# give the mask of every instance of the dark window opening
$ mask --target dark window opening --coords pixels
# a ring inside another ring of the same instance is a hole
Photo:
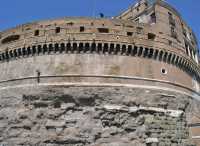
[[[84,32],[85,30],[84,26],[81,26],[80,28],[80,32]]]
[[[132,52],[132,56],[135,56],[136,55],[138,51],[138,47],[136,46],[134,46],[134,48]]]
[[[169,17],[172,17],[172,13],[168,12]]]
[[[44,45],[43,46],[43,53],[47,52],[47,48],[48,49],[46,44]]]
[[[27,55],[30,55],[31,54],[31,50],[29,46],[27,49]]]
[[[127,55],[130,55],[132,51],[132,46],[130,45],[128,45]]]
[[[121,54],[127,53],[126,52],[126,45],[122,45],[122,47]]]
[[[67,50],[71,50],[71,43],[67,43]]]
[[[143,52],[143,47],[140,47],[139,49],[138,56],[141,56]]]
[[[26,48],[22,48],[22,53],[23,57],[25,55],[27,55],[27,53]]]
[[[3,39],[1,43],[3,44],[8,43],[19,40],[20,39],[20,35],[12,35],[10,36],[9,36]]]
[[[99,54],[102,50],[102,44],[100,43],[98,43],[98,52]]]
[[[116,46],[115,53],[113,54],[118,54],[118,53],[120,50],[120,44],[117,44]]]
[[[42,47],[43,46],[39,45],[37,47],[37,52],[39,55],[42,51]]]
[[[36,46],[32,46],[32,54],[35,54],[36,52]],[[19,55],[19,54],[18,53],[18,55]]]
[[[110,44],[110,48],[109,53],[110,54],[115,51],[114,50],[115,45],[114,44]]]
[[[90,49],[90,44],[88,43],[85,44],[85,48],[84,52],[88,52]]]
[[[91,51],[92,53],[96,51],[96,44],[94,43],[92,43],[91,47]]]
[[[188,55],[189,54],[188,49],[188,45],[185,41],[185,46],[186,54]]]
[[[54,47],[54,51],[55,53],[59,51],[59,44],[57,42]]]
[[[70,23],[67,23],[67,25],[71,26],[75,23],[72,22],[68,22]]]
[[[18,55],[21,56],[22,55],[21,48],[18,48]]]
[[[104,53],[108,52],[108,48],[109,48],[107,43],[105,43],[103,49],[103,53]]]
[[[13,55],[13,51],[11,49],[9,52],[9,55],[12,59]]]
[[[133,34],[133,32],[127,32],[127,36],[132,36]]]
[[[73,45],[72,49],[73,51],[77,51],[78,47],[77,43],[73,43],[72,47]]]
[[[151,40],[155,40],[156,36],[156,35],[152,33],[148,33],[148,39]]]
[[[163,74],[167,74],[167,70],[163,68],[161,70],[162,75]]]
[[[39,30],[35,30],[34,35],[35,36],[39,36]]]
[[[80,43],[79,46],[79,52],[78,50],[79,54],[82,50],[83,52],[83,43]]]
[[[148,48],[145,48],[143,55],[145,58],[148,54],[149,50]]]
[[[51,44],[49,44],[48,51],[48,53],[51,53],[53,50],[53,45]]]
[[[163,52],[162,50],[159,54],[159,60],[161,61],[163,57]]]
[[[109,33],[109,29],[107,28],[98,28],[98,31],[101,33]]]
[[[60,33],[61,29],[60,27],[56,27],[56,28],[55,32],[58,33]]]
[[[159,51],[157,50],[155,50],[154,56],[154,60],[155,58],[156,60],[159,53]]]

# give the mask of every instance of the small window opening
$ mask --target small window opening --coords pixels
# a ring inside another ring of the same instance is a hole
[[[34,35],[35,36],[39,36],[39,30],[35,30]]]
[[[133,32],[127,32],[127,36],[133,36]]]
[[[148,33],[148,39],[151,40],[155,40],[156,36],[156,35],[152,33]]]
[[[166,75],[167,74],[167,70],[163,68],[161,69],[161,73]]]
[[[61,29],[60,27],[56,27],[56,28],[55,32],[58,33],[60,33]]]
[[[98,28],[98,31],[101,33],[109,33],[109,29],[107,28]]]
[[[168,12],[169,17],[172,17],[172,13]]]
[[[85,30],[84,26],[81,26],[80,28],[80,32],[84,32]]]

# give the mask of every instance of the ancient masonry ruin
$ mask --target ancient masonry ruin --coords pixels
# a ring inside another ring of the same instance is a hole
[[[98,18],[65,18],[24,24],[0,33],[0,69],[1,73],[0,80],[0,146],[7,146],[200,146],[200,70],[197,40],[193,32],[173,7],[161,0],[139,0],[137,3],[119,15],[110,19]]]

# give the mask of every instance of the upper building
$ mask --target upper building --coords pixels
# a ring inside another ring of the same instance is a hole
[[[192,59],[198,64],[198,55],[199,53],[197,41],[196,37],[192,30],[181,17],[181,16],[178,11],[174,9],[174,8],[164,1],[162,0],[139,0],[136,4],[130,7],[129,9],[122,13],[118,16],[116,18],[134,21],[135,22],[143,24],[147,24],[151,25],[152,32],[151,36],[157,41],[160,41],[161,39],[165,39],[166,43],[170,46],[175,46],[174,50],[181,49]]]

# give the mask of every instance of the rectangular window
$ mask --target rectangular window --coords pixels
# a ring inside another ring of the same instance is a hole
[[[127,32],[127,36],[133,36],[133,32]]]
[[[58,33],[60,33],[61,30],[60,27],[56,27],[56,28],[55,32]]]
[[[98,31],[101,33],[109,33],[109,29],[107,28],[98,28]]]
[[[80,32],[84,32],[85,30],[84,26],[81,26],[80,28]]]
[[[35,30],[34,35],[35,36],[39,36],[39,30]]]
[[[155,40],[156,36],[156,35],[152,33],[148,33],[148,39],[151,40]]]

